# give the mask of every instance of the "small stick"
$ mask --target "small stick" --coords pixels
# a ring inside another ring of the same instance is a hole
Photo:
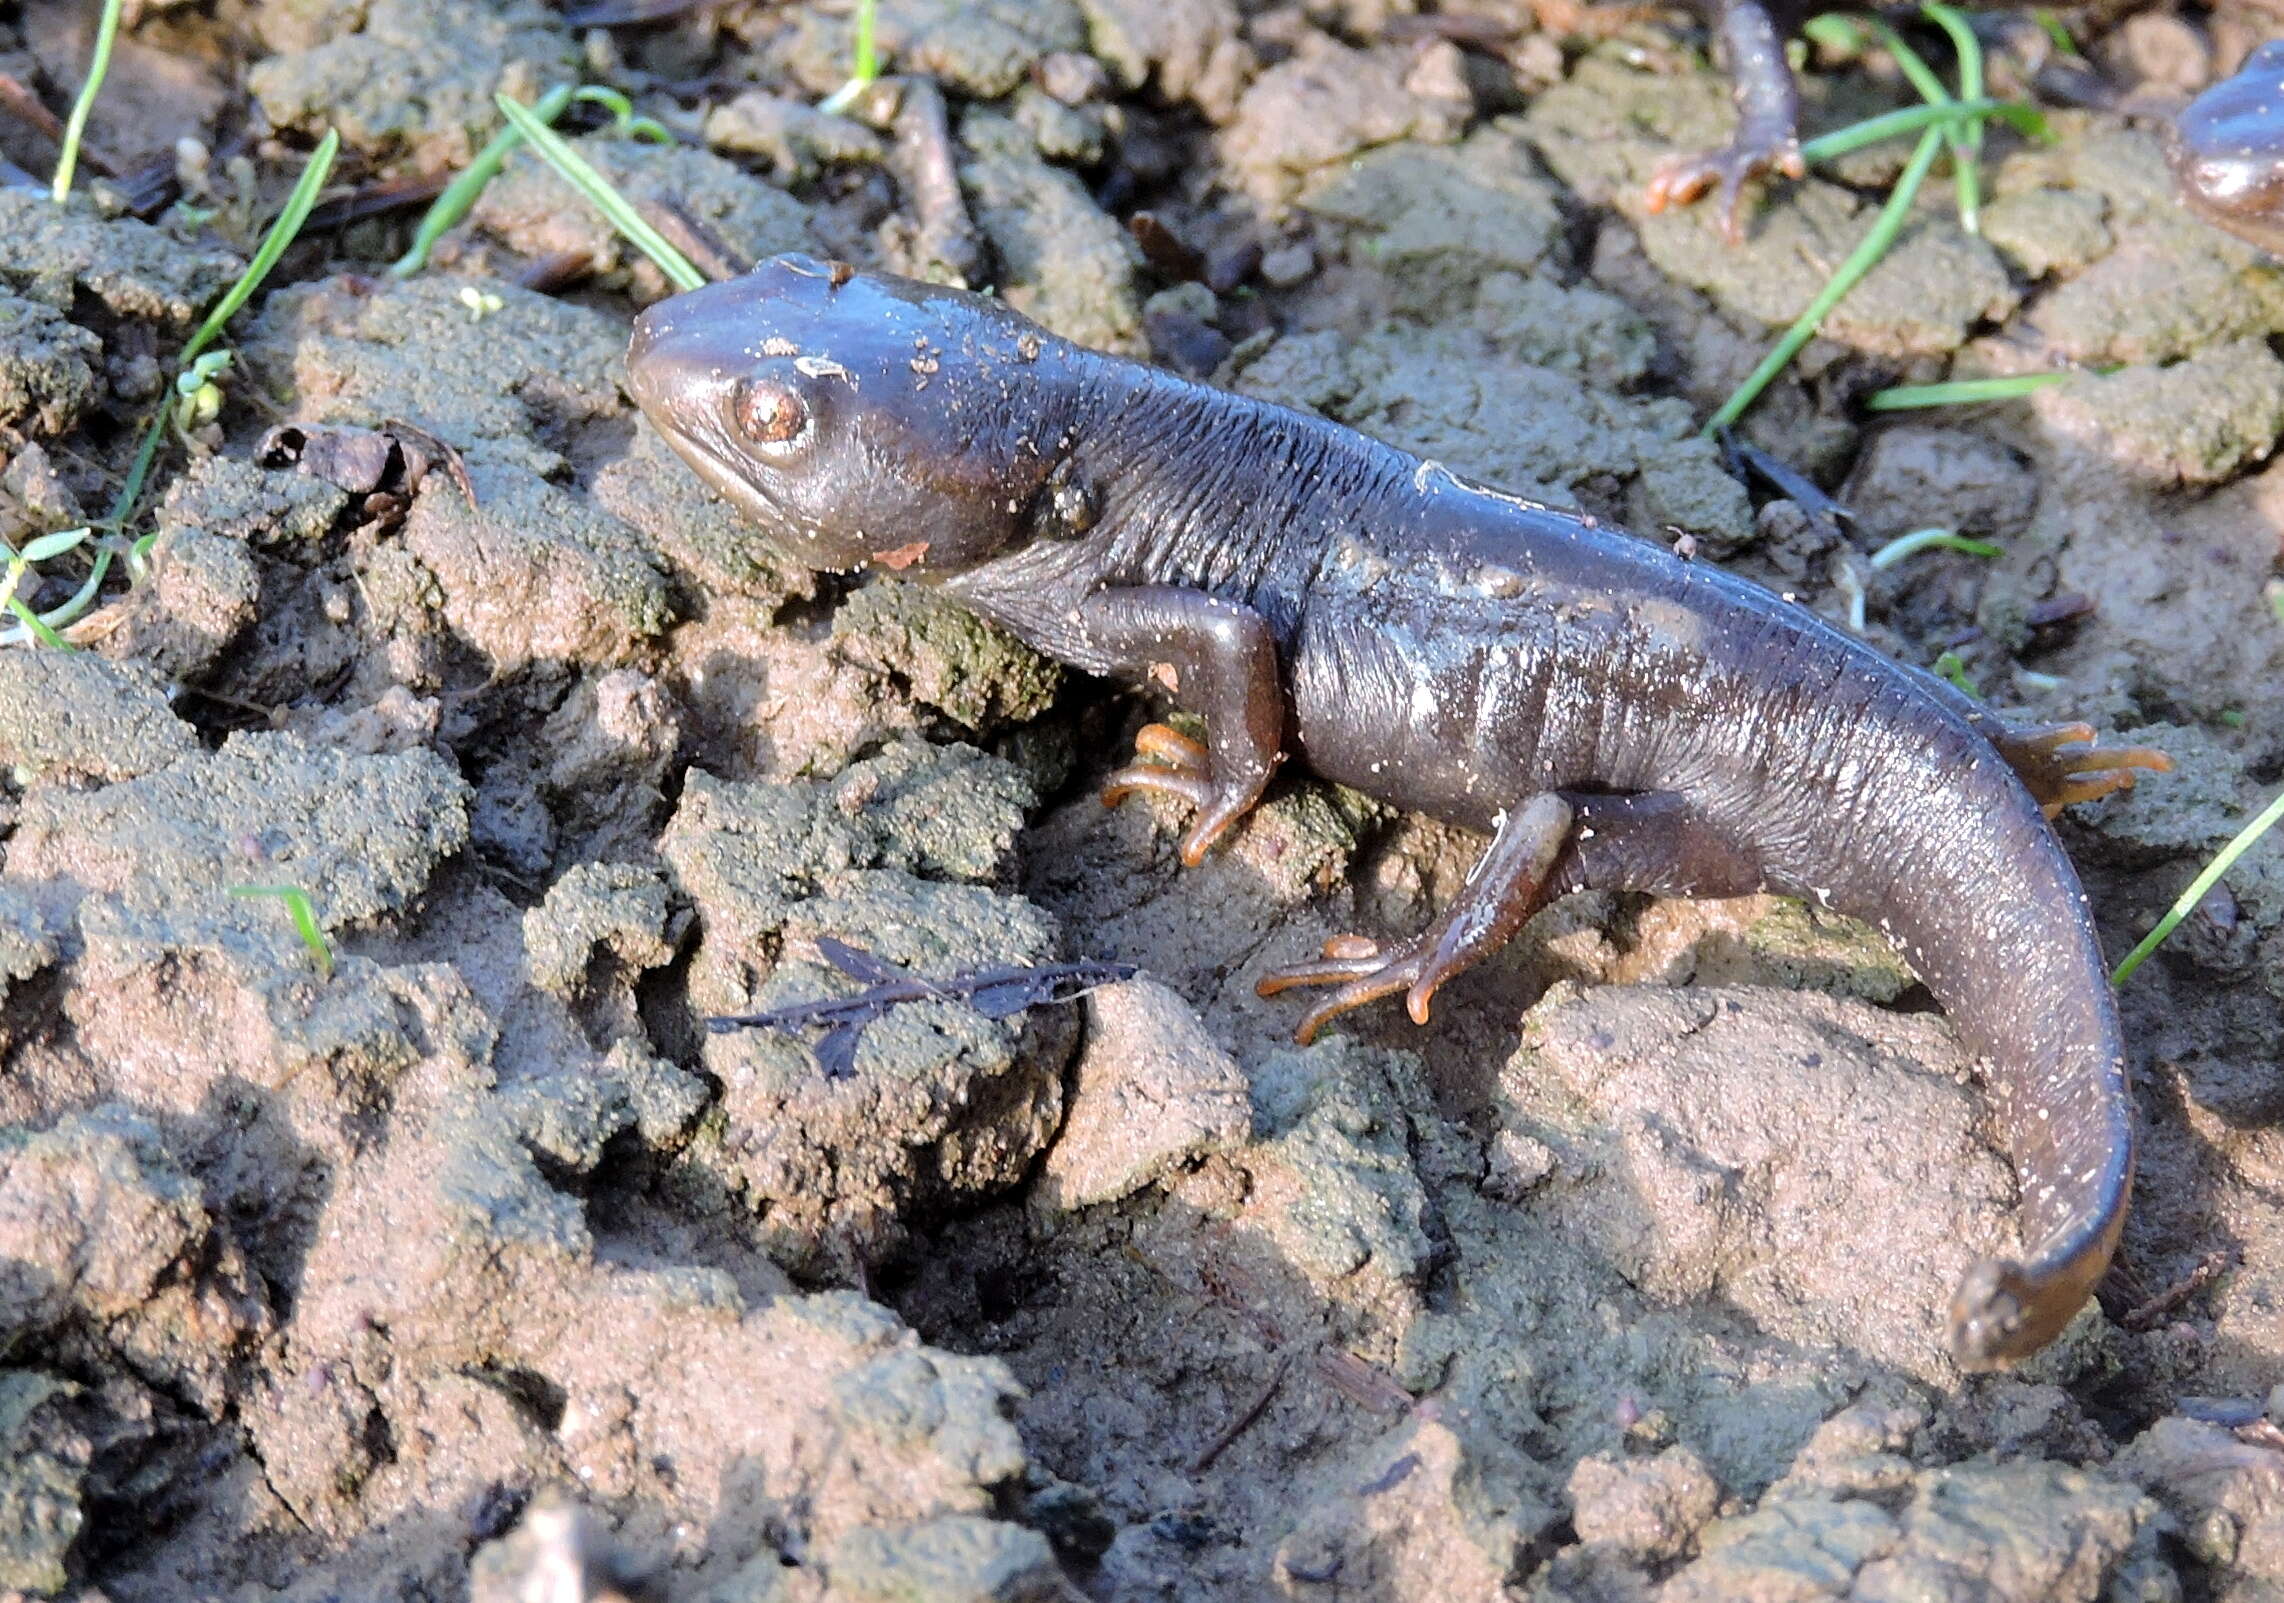
[[[2233,1264],[2233,1254],[2224,1250],[2209,1254],[2185,1275],[2160,1293],[2126,1312],[2117,1322],[2127,1331],[2144,1332],[2153,1329],[2187,1300]]]
[[[1203,1473],[1246,1430],[1262,1415],[1282,1383],[1290,1366],[1291,1353],[1288,1349],[1279,1354],[1266,1383],[1255,1397],[1215,1439],[1206,1446],[1190,1465],[1190,1474]]]
[[[644,217],[687,256],[711,282],[720,282],[740,276],[756,265],[732,249],[713,228],[696,218],[671,199],[660,198],[643,204]]]
[[[942,94],[931,80],[915,77],[898,80],[899,100],[891,125],[896,139],[888,163],[914,214],[919,252],[957,273],[964,284],[979,283],[986,259],[965,205]]]
[[[1321,1376],[1358,1405],[1383,1416],[1400,1415],[1412,1407],[1416,1399],[1381,1368],[1344,1349],[1327,1345],[1319,1348],[1315,1356],[1315,1366]]]

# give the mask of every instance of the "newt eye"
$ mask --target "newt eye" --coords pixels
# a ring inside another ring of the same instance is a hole
[[[734,419],[741,435],[754,446],[782,448],[794,443],[807,433],[812,421],[810,408],[805,398],[786,384],[772,379],[751,379],[740,384],[733,400]]]

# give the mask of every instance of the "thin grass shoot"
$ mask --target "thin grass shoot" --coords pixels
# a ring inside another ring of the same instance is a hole
[[[109,68],[123,8],[123,0],[104,0],[87,75],[67,120],[51,189],[53,203],[59,206],[68,200],[87,123]]]
[[[11,551],[4,572],[0,572],[0,599],[7,611],[19,619],[26,636],[52,648],[66,650],[76,649],[58,634],[50,620],[37,614],[16,593],[22,582],[37,564],[59,557],[83,544],[92,534],[91,527],[82,527],[36,537],[19,551]]]
[[[501,93],[494,98],[503,113],[542,158],[589,201],[632,244],[650,258],[678,291],[700,288],[707,280],[687,258],[636,212],[632,205],[564,139],[535,118],[532,112]]]
[[[1980,235],[1979,163],[1984,142],[1984,123],[1977,119],[1945,129],[1954,153],[1954,170],[1961,228],[1970,235]],[[1923,0],[1922,12],[1937,23],[1950,38],[1958,61],[1959,78],[1958,101],[1982,98],[1985,85],[1984,57],[1981,44],[1962,14],[1939,0]]]
[[[1802,143],[1802,159],[1812,165],[1827,162],[1860,148],[1939,125],[1946,128],[1995,118],[2006,122],[2028,138],[2043,140],[2051,136],[2045,117],[2036,108],[2022,103],[1983,97],[1907,107],[1866,119]]]
[[[330,128],[310,159],[249,264],[188,340],[179,360],[187,364],[215,338],[231,317],[251,299],[297,236],[315,206],[340,148],[340,135]]]
[[[1867,561],[1874,570],[1882,570],[1892,567],[1923,551],[1937,549],[1987,559],[1995,559],[2003,554],[2003,549],[1996,544],[1965,536],[1947,528],[1933,527],[1915,531],[1888,541],[1868,556]]]
[[[1796,30],[1802,39],[1833,55],[1849,55],[1861,51],[1867,42],[1863,29],[1854,18],[1835,12],[1826,12],[1805,20]]]
[[[496,177],[513,151],[525,142],[522,131],[512,122],[489,140],[460,175],[433,201],[416,228],[410,247],[388,270],[391,276],[403,280],[426,268],[437,241],[466,216],[485,187]],[[560,85],[546,92],[529,110],[542,123],[552,126],[574,102],[600,104],[613,115],[613,132],[659,144],[672,144],[673,134],[655,119],[637,115],[628,96],[609,87]]]
[[[1890,24],[1874,18],[1871,26],[1905,77],[1930,105],[1948,108],[1958,103],[1934,70]],[[1966,148],[1964,130],[1946,123],[1943,137],[1952,152],[1962,226],[1970,233],[1979,232],[1979,192],[1973,159]]]
[[[1983,699],[1981,691],[1967,671],[1964,660],[1956,651],[1946,650],[1938,655],[1929,670],[1966,695],[1978,701]]]
[[[195,378],[191,398],[228,364],[223,352],[200,361],[203,348],[218,336],[227,321],[253,297],[306,222],[331,171],[340,144],[338,133],[328,130],[246,268],[203,321],[181,352],[176,385],[186,376]],[[91,572],[77,592],[58,608],[0,633],[0,648],[49,637],[36,624],[58,629],[81,616],[96,600],[112,563],[123,548],[135,559],[148,554],[148,537],[124,548],[121,540],[185,395],[173,386],[171,397],[157,408],[147,424],[134,459],[101,527],[109,534],[96,548]],[[140,572],[142,563],[131,560],[130,570]]]
[[[308,892],[301,887],[288,885],[235,885],[228,888],[231,895],[243,898],[276,899],[284,906],[300,939],[311,955],[322,977],[329,980],[333,975],[335,962],[330,943],[317,916],[313,902]]]
[[[2037,8],[2031,13],[2034,19],[2061,53],[2072,58],[2083,59],[2082,54],[2067,26],[2057,12],[2049,8]]]
[[[338,132],[329,130],[307,163],[277,218],[272,223],[248,265],[207,315],[180,353],[178,375],[194,371],[201,352],[258,290],[299,233],[314,208],[336,158],[340,143]],[[111,508],[110,526],[123,529],[139,499],[174,409],[163,406],[152,420],[131,470]]]
[[[849,79],[818,105],[819,110],[831,115],[843,115],[856,100],[879,76],[876,36],[877,16],[877,0],[859,0],[854,17],[854,27],[852,72]]]
[[[1709,438],[1741,416],[1816,332],[1827,315],[1885,254],[1901,230],[1919,190],[1943,143],[1940,129],[1931,126],[1923,132],[1911,158],[1869,232],[1751,374],[1701,428],[1700,434]]]
[[[520,129],[511,123],[493,136],[466,167],[433,201],[417,226],[410,248],[387,269],[392,277],[407,278],[425,268],[437,241],[470,211],[481,192],[500,171],[507,158],[524,139]],[[531,109],[531,115],[543,123],[553,124],[570,105],[574,91],[571,85],[560,85],[546,92]]]
[[[1971,404],[2017,399],[2064,382],[2071,376],[2063,372],[2043,372],[1912,386],[1898,386],[1872,394],[1863,403],[1867,411],[1882,412]]]
[[[2120,986],[2163,943],[2252,845],[2284,818],[2284,793],[2279,794],[2222,848],[2173,903],[2167,913],[2118,965],[2111,975],[2113,986]]]

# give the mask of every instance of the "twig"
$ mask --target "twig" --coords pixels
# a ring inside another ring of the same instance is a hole
[[[1280,1387],[1290,1367],[1291,1353],[1288,1349],[1278,1355],[1266,1383],[1248,1405],[1198,1454],[1189,1467],[1191,1474],[1202,1473],[1262,1415]]]
[[[2117,1322],[2128,1331],[2143,1332],[2153,1329],[2197,1292],[2234,1264],[2234,1254],[2226,1249],[2209,1254],[2187,1273],[2164,1290],[2125,1313]]]
[[[944,98],[933,82],[918,77],[893,80],[900,94],[891,124],[895,140],[889,159],[890,170],[911,204],[916,221],[916,267],[924,272],[931,263],[948,268],[965,284],[979,283],[986,258],[966,206],[953,149]]]
[[[787,1034],[820,1027],[827,1031],[812,1049],[828,1079],[853,1077],[855,1053],[861,1030],[896,1006],[921,1001],[959,1000],[989,1018],[1005,1018],[1034,1006],[1072,1002],[1101,986],[1133,977],[1133,965],[1087,961],[1038,965],[997,966],[936,980],[909,974],[859,948],[826,935],[814,939],[819,952],[839,971],[866,984],[866,988],[848,997],[819,999],[748,1014],[711,1016],[705,1020],[710,1033],[721,1034],[744,1028],[764,1028]]]

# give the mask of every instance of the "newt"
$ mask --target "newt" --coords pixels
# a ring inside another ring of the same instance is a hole
[[[2178,194],[2190,210],[2279,258],[2284,258],[2284,40],[2271,40],[2254,50],[2238,73],[2211,86],[2193,100],[2165,130],[2165,150]]]
[[[1204,722],[1202,741],[1150,723],[1102,796],[1163,792],[1195,807],[1178,849],[1193,867],[1248,813],[1288,757],[1327,778],[1491,836],[1463,892],[1422,933],[1385,946],[1348,936],[1258,986],[1324,988],[1297,1032],[1304,1041],[1339,1013],[1397,993],[1421,1023],[1440,984],[1504,944],[1548,900],[1587,887],[1696,898],[1776,891],[1870,921],[1889,935],[1990,1070],[1990,1091],[2020,1179],[2024,1257],[1976,1263],[1949,1308],[1949,1350],[1963,1369],[1994,1368],[2038,1350],[2078,1311],[2109,1263],[2130,1194],[2136,1145],[2119,1026],[2085,896],[2047,816],[2170,765],[2157,751],[2098,748],[2080,723],[2019,729],[1758,585],[1586,517],[1491,488],[1316,416],[1237,396],[1059,339],[995,299],[792,256],[652,306],[636,322],[627,361],[630,394],[676,452],[784,554],[816,570],[887,569],[940,590],[1077,669],[1161,686]]]
[[[1651,213],[1691,202],[1714,189],[1720,226],[1732,245],[1742,239],[1742,187],[1748,179],[1776,172],[1797,180],[1805,174],[1797,134],[1799,95],[1785,52],[1785,42],[1807,19],[1829,8],[1806,0],[1698,0],[1726,57],[1739,122],[1728,146],[1669,159],[1650,177],[1643,199]],[[2284,254],[2284,41],[2272,41],[2255,51],[2238,74],[2210,86],[2164,126],[2163,139],[2177,194],[2188,210],[2274,254]]]

